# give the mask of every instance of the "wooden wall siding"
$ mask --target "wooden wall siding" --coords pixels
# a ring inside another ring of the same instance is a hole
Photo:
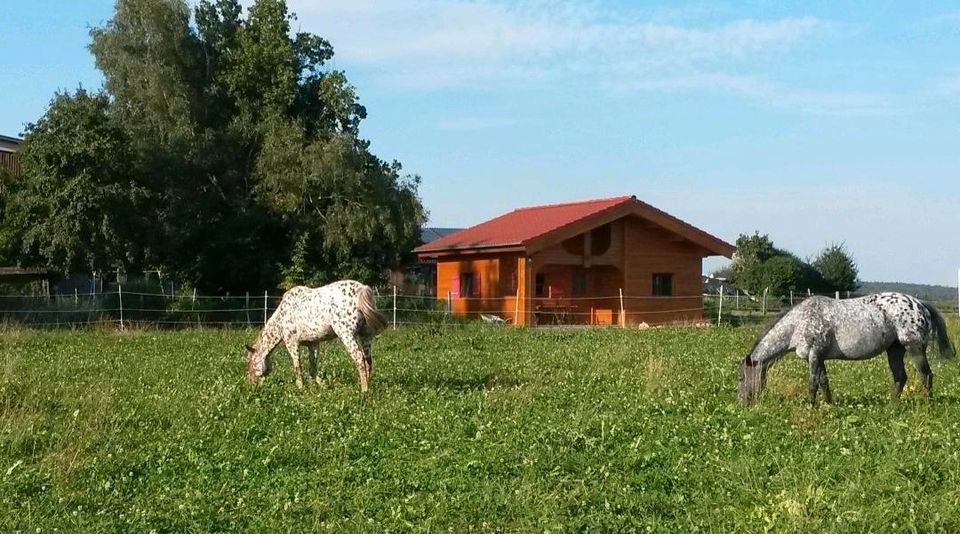
[[[626,323],[633,324],[644,322],[651,324],[696,321],[701,320],[702,294],[701,280],[702,260],[702,250],[688,242],[676,240],[669,232],[653,227],[636,218],[629,218],[625,220],[624,239],[627,244],[624,259],[624,294],[631,297],[652,297],[652,274],[657,273],[673,273],[673,298],[625,299]]]
[[[20,176],[21,172],[20,155],[12,152],[0,151],[0,167],[6,170],[14,176]]]
[[[562,242],[548,247],[533,254],[534,265],[574,265],[583,266],[585,261],[583,253],[573,254],[568,250],[570,246]],[[623,227],[622,221],[616,221],[611,224],[611,243],[609,248],[603,255],[591,255],[589,259],[590,265],[605,265],[618,266],[622,265],[623,249],[623,241],[622,237]],[[568,240],[583,243],[583,233]]]
[[[455,314],[467,315],[474,319],[480,313],[494,314],[512,321],[517,307],[516,294],[512,289],[512,276],[516,273],[518,287],[522,287],[525,281],[522,257],[518,254],[499,256],[473,256],[442,258],[437,262],[437,298],[446,299],[448,294],[452,294],[452,309]],[[459,287],[454,287],[454,282],[463,273],[473,273],[480,284],[480,297],[459,296]],[[524,306],[521,298],[521,317],[523,314]]]
[[[586,237],[587,232],[546,248],[531,255],[532,265],[530,297],[534,299],[533,304],[534,311],[540,311],[536,318],[541,324],[558,321],[582,324],[617,324],[619,320],[619,300],[617,296],[624,282],[621,269],[624,254],[623,221],[615,221],[610,224],[610,245],[603,254],[586,257],[583,252],[583,246],[590,246],[593,240]],[[587,272],[587,295],[573,295],[573,272],[582,269]],[[548,301],[535,296],[535,283],[537,274],[546,275],[547,287],[545,291]],[[565,309],[569,314],[559,320],[552,316],[551,308]],[[575,255],[572,251],[580,249],[580,253]],[[594,296],[599,298],[583,299]]]

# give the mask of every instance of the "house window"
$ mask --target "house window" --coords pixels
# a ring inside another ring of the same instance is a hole
[[[537,274],[535,277],[535,297],[543,297],[547,296],[547,284],[546,275],[542,274]]]
[[[673,296],[672,273],[654,273],[652,277],[652,296]]]
[[[461,298],[467,298],[475,296],[477,287],[474,273],[461,273],[459,279],[459,294]]]
[[[587,294],[587,272],[584,270],[577,270],[572,272],[572,296],[583,296]]]

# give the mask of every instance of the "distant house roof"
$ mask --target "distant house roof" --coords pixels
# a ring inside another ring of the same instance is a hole
[[[731,256],[735,247],[632,196],[621,196],[609,198],[520,208],[469,228],[445,236],[416,248],[415,252],[422,255],[488,250],[502,250],[533,251],[550,241],[551,236],[562,234],[564,230],[576,230],[584,224],[594,223],[598,226],[629,215],[637,216],[677,234],[716,255]]]
[[[423,227],[421,230],[421,243],[425,244],[429,243],[453,233],[460,231],[463,228],[451,228],[429,227]]]
[[[18,151],[21,144],[22,144],[23,140],[15,137],[0,135],[0,151],[9,152],[14,152]]]
[[[13,276],[36,275],[43,275],[47,274],[47,270],[42,268],[25,268],[13,266],[0,266],[0,276]]]

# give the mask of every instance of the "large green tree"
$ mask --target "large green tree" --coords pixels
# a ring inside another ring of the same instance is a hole
[[[80,88],[74,94],[62,93],[55,96],[45,116],[36,123],[27,126],[27,134],[22,153],[23,174],[19,179],[10,181],[7,205],[3,213],[2,238],[8,251],[13,251],[21,263],[37,263],[64,272],[140,268],[146,255],[145,222],[144,215],[150,208],[148,189],[129,168],[130,156],[128,139],[112,113],[108,98],[103,94],[91,94]]]
[[[735,283],[740,287],[757,295],[767,289],[772,295],[783,296],[792,292],[802,292],[808,290],[815,292],[825,291],[828,287],[820,274],[813,266],[787,251],[776,248],[768,236],[755,233],[751,235],[741,234],[737,241],[737,251],[731,266],[731,272]]]
[[[832,289],[836,291],[854,291],[859,288],[857,266],[853,259],[846,249],[843,244],[831,244],[821,251],[813,262],[813,265]]]
[[[366,113],[343,72],[328,67],[334,53],[330,42],[310,33],[291,33],[291,16],[283,0],[256,0],[245,13],[238,0],[201,0],[192,11],[184,0],[118,0],[113,18],[104,27],[93,29],[91,50],[105,79],[104,94],[96,96],[100,114],[107,119],[117,146],[88,145],[87,175],[115,181],[119,172],[136,186],[137,203],[126,203],[140,219],[136,234],[122,230],[124,217],[88,219],[88,212],[65,206],[81,219],[77,242],[63,240],[53,231],[27,232],[39,212],[21,211],[23,217],[4,221],[4,230],[20,239],[46,263],[75,269],[78,256],[92,269],[117,262],[110,257],[122,257],[122,267],[135,268],[144,263],[159,266],[207,291],[242,290],[303,283],[321,283],[348,276],[372,281],[408,259],[426,215],[417,195],[419,178],[402,175],[400,163],[384,161],[372,154],[357,130]],[[25,156],[43,144],[50,160],[70,161],[77,144],[64,139],[35,143],[39,129],[28,131]],[[52,173],[48,166],[28,166],[24,182],[59,184],[75,179],[71,165]],[[79,246],[95,226],[111,239],[93,250]],[[105,201],[111,212],[122,207]],[[53,105],[41,124],[57,111]]]

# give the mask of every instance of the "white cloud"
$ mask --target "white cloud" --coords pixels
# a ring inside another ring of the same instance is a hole
[[[815,44],[837,24],[808,16],[788,17],[768,20],[740,19],[717,23],[682,23],[682,17],[665,17],[632,9],[615,10],[600,3],[577,3],[565,0],[521,0],[509,3],[493,0],[289,0],[291,10],[298,13],[301,27],[330,38],[341,61],[368,70],[380,84],[411,90],[433,90],[465,87],[503,89],[547,83],[590,83],[610,91],[725,91],[769,105],[812,113],[854,115],[871,115],[889,112],[893,107],[885,96],[869,93],[805,91],[781,87],[754,75],[742,75],[743,70],[757,69],[794,49]]]
[[[500,117],[466,116],[446,119],[436,124],[437,129],[452,132],[466,132],[507,127],[516,125],[518,121],[512,118]]]
[[[885,95],[875,93],[814,91],[785,88],[755,76],[700,72],[690,73],[649,79],[639,76],[632,81],[617,81],[616,90],[625,91],[692,91],[705,90],[725,92],[749,98],[774,107],[814,114],[848,116],[873,116],[890,114],[897,109],[893,99]]]

